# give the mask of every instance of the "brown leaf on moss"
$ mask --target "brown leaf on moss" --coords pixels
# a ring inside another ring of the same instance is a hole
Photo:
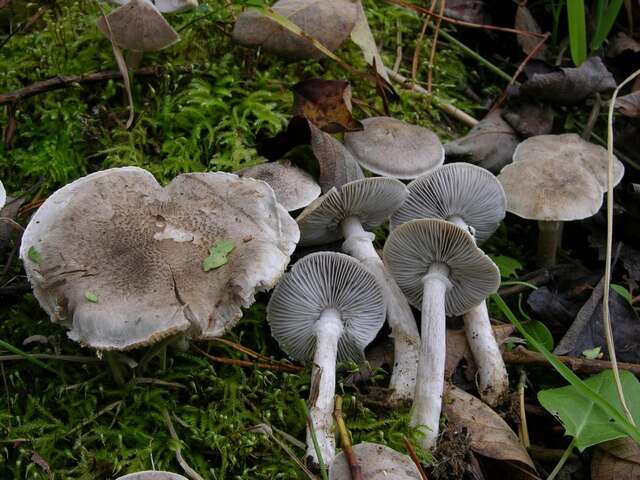
[[[515,28],[519,30],[535,33],[542,33],[542,31],[529,9],[525,5],[519,4],[515,16]],[[528,35],[517,35],[517,40],[525,54],[531,54],[540,42],[540,38]],[[534,56],[533,58],[544,59],[546,56],[546,46],[542,46]]]
[[[592,459],[591,468],[592,480],[618,480],[635,479],[640,478],[640,446],[628,438],[622,438],[600,444],[595,451]]]
[[[292,89],[294,94],[293,115],[306,118],[316,126],[326,132],[333,133],[363,130],[363,125],[353,117],[351,111],[351,86],[347,81],[337,80],[311,79],[297,83]]]

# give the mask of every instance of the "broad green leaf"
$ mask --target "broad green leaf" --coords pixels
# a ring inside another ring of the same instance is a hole
[[[611,284],[610,286],[612,290],[613,290],[631,304],[632,304],[632,299],[633,301],[631,294],[628,289],[623,286],[616,284]]]
[[[498,267],[500,271],[501,277],[506,279],[513,278],[517,278],[517,271],[523,268],[522,264],[517,260],[511,257],[500,255],[490,255],[490,257],[493,261]]]
[[[40,254],[33,245],[28,250],[27,255],[29,259],[33,262],[37,264],[41,264],[42,258]]]
[[[587,58],[586,20],[585,15],[584,0],[567,0],[567,8],[569,37],[570,49],[573,62],[577,66],[581,65]]]
[[[602,347],[598,346],[591,349],[587,349],[582,352],[582,354],[585,358],[590,359],[596,359],[600,357],[601,352],[601,348]]]
[[[533,337],[549,351],[553,350],[554,346],[554,341],[553,337],[551,333],[544,323],[537,320],[532,320],[522,325],[532,337]],[[529,342],[527,342],[529,349],[537,351],[537,347]]]
[[[209,250],[209,256],[204,260],[202,265],[205,272],[221,267],[227,263],[229,254],[234,250],[235,246],[233,242],[226,240],[218,240]]]
[[[91,291],[86,291],[84,295],[86,300],[92,303],[97,303],[98,301],[98,297],[96,293]]]
[[[581,451],[591,446],[610,440],[627,436],[627,434],[616,421],[592,400],[579,393],[575,387],[571,385],[564,387],[546,390],[538,392],[538,399],[543,407],[559,419],[566,430],[566,434],[575,438],[577,448]],[[622,412],[622,408],[617,395],[613,373],[610,369],[584,380],[583,382]],[[629,406],[636,423],[640,425],[640,383],[634,375],[627,371],[619,371],[625,397],[629,400]]]

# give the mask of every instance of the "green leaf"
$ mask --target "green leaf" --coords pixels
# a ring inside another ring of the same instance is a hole
[[[554,340],[551,333],[544,323],[537,320],[532,320],[522,325],[527,332],[538,342],[544,346],[549,351],[553,350],[554,346]],[[534,344],[527,341],[528,346],[530,350],[538,351]]]
[[[98,297],[96,293],[91,291],[86,291],[84,295],[86,300],[93,303],[97,303],[98,301]]]
[[[233,242],[226,240],[218,240],[209,250],[209,255],[203,262],[202,266],[204,271],[207,272],[211,270],[219,268],[227,263],[229,254],[234,250],[235,246]]]
[[[633,300],[631,294],[628,289],[623,286],[616,284],[611,284],[610,286],[612,290],[613,290],[631,304],[633,304]]]
[[[613,418],[592,400],[582,395],[573,385],[541,391],[538,396],[541,405],[560,420],[564,427],[567,435],[573,436],[576,440],[576,446],[581,451],[591,446],[610,440],[627,436],[627,434]],[[585,380],[584,383],[615,407],[622,412],[622,408],[618,399],[613,372],[607,370]],[[640,424],[640,404],[637,400],[640,396],[640,383],[634,375],[627,371],[619,371],[625,397],[631,400],[629,404],[635,422]]]
[[[577,66],[581,65],[587,58],[586,20],[585,15],[584,0],[567,0],[567,4],[568,24],[570,49],[573,62]]]
[[[501,277],[506,279],[513,278],[517,278],[517,271],[523,268],[523,265],[517,260],[511,257],[500,255],[490,255],[490,257],[493,261],[498,267],[500,271]]]
[[[34,246],[30,246],[27,253],[28,258],[33,262],[37,264],[41,264],[42,258],[40,254],[36,249]]]
[[[598,0],[597,4],[595,30],[590,46],[592,51],[598,50],[609,34],[613,26],[623,4],[623,0],[613,0],[605,11],[605,0]]]
[[[590,359],[596,359],[600,357],[601,352],[601,348],[602,347],[598,346],[591,349],[587,349],[582,352],[582,354],[585,358]]]

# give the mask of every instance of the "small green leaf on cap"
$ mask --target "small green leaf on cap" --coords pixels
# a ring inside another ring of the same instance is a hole
[[[37,264],[41,264],[42,258],[40,254],[33,245],[28,250],[27,255],[29,259],[33,262]]]
[[[218,240],[209,250],[209,256],[204,260],[202,265],[205,272],[221,267],[227,263],[229,254],[234,250],[235,246],[233,242],[226,240]]]
[[[91,291],[86,291],[84,295],[86,300],[92,303],[97,303],[98,301],[98,297],[96,293]]]

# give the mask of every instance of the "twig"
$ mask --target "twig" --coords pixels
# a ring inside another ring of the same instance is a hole
[[[437,45],[438,37],[442,20],[442,16],[446,5],[446,0],[441,0],[440,4],[439,17],[437,18],[432,43],[428,67],[427,89],[430,93],[432,90],[432,86],[433,70]]]
[[[304,370],[304,368],[299,366],[279,363],[269,363],[255,362],[247,360],[235,359],[224,357],[220,357],[214,356],[195,346],[193,346],[194,349],[212,361],[223,364],[232,365],[243,367],[258,368],[282,371],[293,373],[298,373]]]
[[[525,393],[524,395],[526,384],[526,371],[521,368],[519,381],[517,389],[518,391],[519,404],[520,422],[520,428],[519,430],[521,442],[525,448],[530,448],[530,442],[525,406]]]
[[[409,455],[416,466],[422,479],[423,480],[429,480],[416,453],[408,438],[404,435],[403,441]]]
[[[556,358],[575,372],[586,374],[595,374],[612,368],[612,362],[604,360],[583,358],[567,356],[556,355]],[[548,362],[541,353],[525,349],[526,348],[520,346],[510,351],[504,351],[502,354],[505,363],[512,364],[540,366],[548,366]],[[640,378],[640,364],[619,362],[618,368],[629,371]]]
[[[508,286],[504,286],[499,289],[498,293],[502,298],[506,298],[515,295],[526,292],[531,290],[532,286],[537,287],[548,283],[552,280],[552,275],[550,271],[546,269],[536,272],[531,272],[536,274],[529,276],[523,276],[517,284],[510,284],[510,282],[503,282]]]
[[[403,84],[404,87],[431,98],[436,107],[463,123],[471,127],[475,126],[479,121],[470,115],[447,102],[439,98],[419,85],[415,84],[411,84],[407,78],[387,68],[387,72],[392,80]]]
[[[350,436],[345,423],[342,413],[342,397],[338,395],[335,399],[334,417],[337,425],[340,436],[342,448],[349,467],[351,478],[353,480],[364,480],[361,467],[353,451]]]
[[[397,18],[396,23],[396,44],[397,42],[396,50],[396,58],[393,67],[393,71],[397,73],[400,67],[402,60],[403,55],[402,36],[400,21]]]
[[[594,102],[588,118],[587,123],[582,131],[581,136],[583,139],[588,140],[592,133],[599,116],[602,104],[601,98],[600,94],[596,92]]]
[[[27,30],[43,16],[46,10],[52,6],[54,2],[52,2],[44,5],[39,8],[21,27],[16,29],[8,35],[0,45],[0,49],[4,47],[11,39],[11,38],[17,34]]]
[[[175,452],[176,458],[178,462],[186,474],[193,480],[204,480],[196,471],[191,468],[182,455],[181,451],[182,447],[182,443],[177,434],[168,412],[166,409],[162,409],[162,415],[164,419],[172,439],[176,441],[176,448]]]
[[[41,354],[28,354],[33,358],[44,360],[51,360],[75,363],[105,363],[105,360],[94,357],[83,356],[65,355]],[[0,362],[28,360],[23,355],[2,355],[0,358]]]
[[[412,59],[411,80],[414,85],[416,83],[417,73],[419,61],[420,52],[422,44],[427,27],[431,17],[426,16],[424,20],[422,27],[417,40]],[[435,3],[435,0],[432,0],[432,9]]]

